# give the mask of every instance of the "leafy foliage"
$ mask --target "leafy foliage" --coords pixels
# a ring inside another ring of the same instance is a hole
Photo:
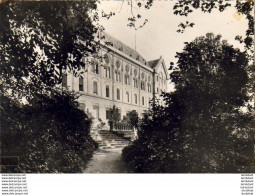
[[[92,22],[97,20],[97,13],[92,13],[96,8],[96,0],[89,0],[87,1],[82,1],[36,2],[12,2],[5,2],[0,4],[0,16],[1,20],[0,27],[0,79],[4,84],[2,90],[8,90],[21,97],[27,96],[27,98],[39,91],[47,91],[61,82],[62,72],[68,69],[76,73],[85,66],[83,58],[94,53],[97,47],[93,40],[97,28]]]
[[[44,173],[78,173],[82,172],[86,164],[91,157],[97,145],[92,139],[89,134],[91,121],[84,112],[78,109],[78,104],[75,100],[75,96],[65,91],[54,90],[50,95],[39,95],[31,100],[29,105],[22,105],[6,96],[1,95],[1,136],[2,156],[15,156],[19,157],[19,162],[18,166],[2,166],[2,172]]]
[[[248,100],[247,89],[248,77],[247,72],[248,60],[245,52],[241,52],[230,45],[225,41],[221,41],[221,37],[208,33],[207,35],[196,39],[190,43],[186,43],[184,50],[176,55],[178,59],[177,66],[173,71],[170,76],[176,87],[176,91],[169,94],[164,94],[164,99],[167,107],[162,107],[158,105],[144,115],[143,122],[138,140],[123,150],[123,156],[126,162],[133,168],[135,172],[191,172],[195,173],[208,172],[250,172],[248,160],[253,155],[254,134],[252,137],[252,109],[248,107],[246,112],[242,112],[242,108]]]
[[[116,122],[119,122],[121,118],[120,110],[114,105],[113,107],[108,109],[109,117],[109,121],[114,123],[112,124],[114,125],[118,123]]]
[[[189,0],[180,0],[175,4],[173,8],[174,12],[175,15],[186,16],[186,17],[195,10],[200,10],[205,13],[210,13],[214,10],[218,10],[221,12],[225,11],[227,8],[232,6],[232,4],[227,1],[219,0],[213,0],[209,1],[205,0],[199,0],[195,1]],[[245,44],[246,49],[253,53],[253,49],[254,49],[253,45],[254,27],[254,12],[253,8],[254,2],[253,0],[248,1],[244,1],[236,0],[235,7],[236,8],[238,13],[241,14],[245,15],[247,20],[248,20],[248,26],[246,32],[246,37],[244,38],[239,35],[236,36],[236,40],[238,40],[242,43],[246,43]],[[187,21],[186,24],[182,23],[180,23],[178,27],[181,27],[176,31],[183,33],[186,27],[194,27],[194,23],[192,22]]]
[[[123,117],[123,122],[125,122],[125,123],[134,127],[138,127],[139,118],[138,114],[136,110],[132,110],[132,111],[127,112],[126,116]]]

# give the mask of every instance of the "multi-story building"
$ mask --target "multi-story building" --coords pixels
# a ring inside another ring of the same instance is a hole
[[[106,47],[104,43],[100,48],[99,56],[102,56],[101,60],[96,58],[92,60],[93,63],[88,64],[84,73],[77,77],[69,73],[63,80],[63,85],[67,86],[69,90],[77,91],[81,95],[79,99],[81,109],[82,109],[89,115],[96,119],[100,119],[106,122],[108,117],[107,110],[115,105],[120,111],[122,118],[129,111],[136,110],[140,116],[143,111],[150,107],[150,103],[154,95],[160,99],[160,93],[167,91],[167,85],[168,75],[165,63],[162,57],[152,61],[147,61],[136,51],[106,33],[101,34],[103,42],[108,43]]]

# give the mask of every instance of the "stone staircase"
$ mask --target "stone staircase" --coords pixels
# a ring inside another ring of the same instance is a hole
[[[104,150],[121,150],[130,143],[130,141],[120,137],[117,135],[113,133],[108,130],[93,130],[92,132],[91,130],[91,135],[94,140],[99,144],[99,149]]]

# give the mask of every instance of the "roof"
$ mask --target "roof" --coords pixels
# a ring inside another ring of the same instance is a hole
[[[157,65],[160,60],[160,57],[159,59],[153,60],[148,62],[150,67],[154,69]]]
[[[158,64],[162,64],[164,71],[166,75],[167,80],[168,78],[168,73],[167,69],[165,65],[164,59],[163,59],[161,55],[159,59],[156,59],[148,62],[150,67],[153,69],[158,69],[156,68],[160,65]]]
[[[107,33],[105,31],[101,31],[103,32],[100,32],[100,36],[101,40],[105,43],[107,42],[111,44],[112,47],[121,51],[127,55],[138,61],[139,61],[147,66],[149,65],[148,61],[143,58],[139,53],[125,44],[115,38],[111,36]]]

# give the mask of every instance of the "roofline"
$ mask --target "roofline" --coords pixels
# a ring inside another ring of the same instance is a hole
[[[163,68],[165,72],[166,76],[166,79],[169,80],[169,78],[167,77],[169,77],[167,69],[165,65],[165,62],[162,56],[160,56],[160,59],[155,67],[155,69],[157,69],[159,65],[159,64],[163,63]]]
[[[153,72],[153,69],[151,67],[147,66],[146,66],[142,63],[140,61],[136,60],[133,58],[124,53],[125,52],[120,51],[117,49],[111,46],[107,46],[99,42],[100,45],[104,47],[109,49],[114,52],[117,53],[127,59],[127,60],[131,61],[136,64],[139,65],[144,68],[152,72]]]

